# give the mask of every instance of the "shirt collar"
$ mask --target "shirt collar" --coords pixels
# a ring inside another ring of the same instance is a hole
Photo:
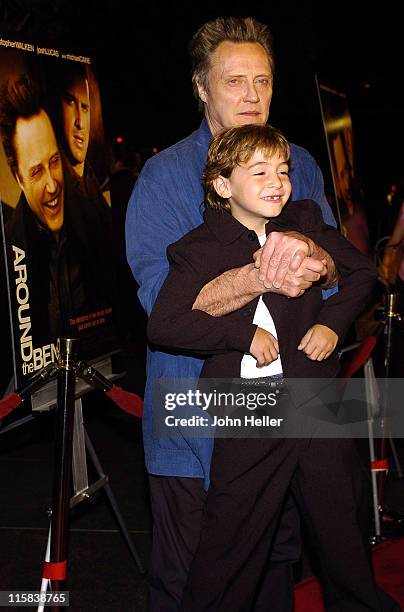
[[[197,144],[204,148],[206,155],[206,151],[212,139],[212,134],[205,117],[203,119],[196,133],[197,135]]]
[[[230,244],[240,238],[246,232],[254,234],[254,232],[243,225],[229,213],[224,210],[217,210],[209,208],[206,208],[203,216],[205,222],[212,233],[219,242],[225,245]]]

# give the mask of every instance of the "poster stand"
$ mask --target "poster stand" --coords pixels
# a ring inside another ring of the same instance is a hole
[[[66,578],[68,539],[68,518],[69,510],[82,501],[89,498],[100,488],[104,488],[117,523],[140,573],[145,573],[142,563],[131,539],[108,481],[84,426],[81,397],[76,398],[76,377],[93,386],[100,387],[104,391],[112,386],[108,379],[93,367],[84,362],[76,361],[79,340],[74,339],[58,338],[57,343],[58,361],[50,364],[34,377],[18,394],[25,397],[39,390],[51,380],[57,378],[57,396],[55,422],[54,471],[51,519],[41,590],[45,593],[50,585],[52,592],[58,592]],[[88,479],[86,450],[98,477],[95,483],[90,484]],[[74,495],[70,499],[70,488],[71,478],[73,479]],[[59,610],[59,606],[55,604],[51,610]]]

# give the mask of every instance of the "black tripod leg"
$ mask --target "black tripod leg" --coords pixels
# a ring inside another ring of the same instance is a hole
[[[75,390],[75,373],[72,363],[74,357],[75,341],[67,339],[58,339],[59,347],[59,365],[57,399],[55,439],[55,458],[53,492],[51,526],[50,563],[45,563],[44,578],[51,578],[52,590],[57,592],[61,590],[60,583],[65,581],[66,575],[68,540],[68,527],[71,475]],[[55,604],[51,607],[55,612],[60,610],[60,606]]]
[[[104,485],[105,491],[120,529],[125,540],[139,570],[140,574],[145,574],[146,572],[128,531],[116,500],[108,481]],[[86,447],[97,474],[102,479],[105,475],[99,461],[92,443],[87,432],[84,427]]]

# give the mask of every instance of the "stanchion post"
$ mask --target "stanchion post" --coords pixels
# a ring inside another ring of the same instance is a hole
[[[71,480],[72,452],[72,443],[74,419],[75,385],[75,361],[78,349],[78,340],[74,339],[59,338],[57,343],[59,371],[58,375],[55,435],[53,498],[52,506],[50,560],[47,575],[51,579],[52,591],[60,591],[60,582],[64,582],[66,574],[68,539],[68,524]],[[56,603],[52,608],[53,612],[59,611],[60,607]]]
[[[400,315],[396,312],[398,293],[388,292],[386,298],[386,318],[384,334],[385,338],[384,371],[384,388],[382,398],[382,413],[381,417],[382,431],[382,436],[380,446],[380,455],[381,459],[386,458],[388,440],[392,441],[389,429],[388,417],[389,399],[389,385],[390,369],[392,353],[393,339],[395,322],[401,320]],[[386,471],[381,471],[378,476],[378,496],[380,509],[384,508],[385,495]]]

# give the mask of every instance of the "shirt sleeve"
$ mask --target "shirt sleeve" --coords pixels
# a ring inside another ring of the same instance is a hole
[[[326,197],[324,189],[324,181],[322,173],[317,163],[311,154],[305,149],[299,147],[299,155],[297,159],[301,166],[301,174],[304,178],[304,191],[298,199],[308,199],[312,200],[318,204],[321,210],[323,219],[326,224],[334,227],[338,227],[330,205]]]
[[[230,351],[248,352],[257,326],[249,322],[237,311],[221,317],[214,317],[200,310],[192,309],[193,304],[200,291],[208,280],[199,278],[198,269],[198,258],[202,255],[191,256],[188,242],[188,248],[178,245],[171,245],[166,252],[170,265],[168,275],[157,298],[148,323],[147,332],[149,341],[153,344],[179,352],[205,356],[223,353]]]
[[[185,221],[176,212],[173,202],[173,195],[168,193],[168,188],[162,178],[157,181],[152,172],[147,171],[146,165],[134,187],[128,206],[125,229],[126,237],[126,252],[128,261],[134,277],[139,286],[138,295],[140,301],[147,314],[151,312],[154,302],[168,272],[168,264],[166,256],[166,250],[168,245],[179,240],[190,228],[184,228]]]

